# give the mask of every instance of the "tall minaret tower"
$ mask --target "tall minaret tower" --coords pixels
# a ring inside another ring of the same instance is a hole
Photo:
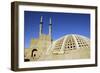
[[[49,35],[51,38],[52,32],[52,21],[50,17],[49,24]]]
[[[42,30],[43,26],[43,16],[41,16],[40,19],[40,27],[39,32],[39,36],[41,36],[43,29]]]

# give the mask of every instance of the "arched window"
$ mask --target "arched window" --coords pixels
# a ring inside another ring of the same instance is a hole
[[[33,53],[35,52],[33,51],[37,51],[37,49],[33,49],[31,53],[31,57],[35,56],[34,57],[37,55]]]

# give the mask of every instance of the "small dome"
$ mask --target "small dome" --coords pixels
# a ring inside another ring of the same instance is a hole
[[[85,49],[89,49],[90,47],[90,40],[86,37],[81,35],[73,34],[69,34],[71,35],[67,35],[62,37],[57,40],[54,41],[52,45],[48,48],[48,52],[46,53],[50,53],[50,52],[54,54],[68,53],[67,52],[68,50],[72,50],[84,48]]]

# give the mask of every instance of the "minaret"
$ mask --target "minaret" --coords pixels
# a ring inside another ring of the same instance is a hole
[[[49,24],[49,35],[51,38],[52,32],[52,22],[50,17]]]
[[[43,23],[43,16],[41,16],[40,21],[40,27],[39,31],[39,35],[40,37],[42,33]]]

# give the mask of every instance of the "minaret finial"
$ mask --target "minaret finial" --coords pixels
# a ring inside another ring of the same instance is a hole
[[[41,16],[40,21],[41,23],[43,20],[43,16]]]
[[[50,18],[50,24],[52,24],[51,17]]]

